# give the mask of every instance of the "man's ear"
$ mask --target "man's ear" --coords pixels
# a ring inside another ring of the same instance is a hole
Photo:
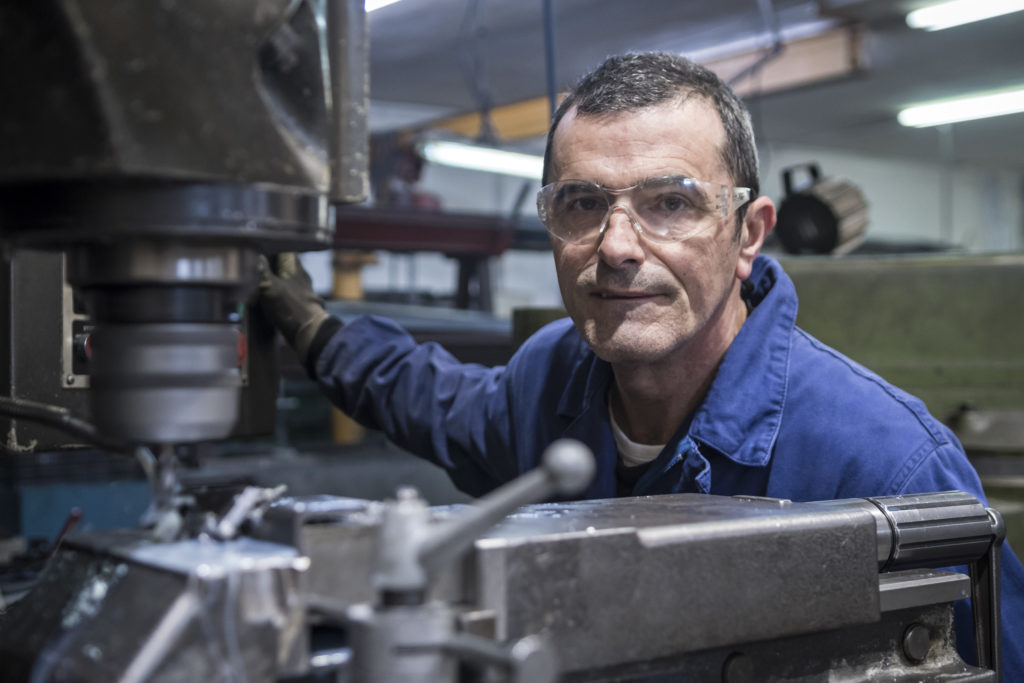
[[[770,198],[761,196],[752,201],[748,207],[744,217],[739,242],[739,251],[736,269],[736,275],[738,279],[745,280],[749,278],[754,260],[759,253],[765,239],[776,223],[776,210],[774,204]]]

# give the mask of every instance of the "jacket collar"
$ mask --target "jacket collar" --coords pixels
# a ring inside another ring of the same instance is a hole
[[[560,416],[573,420],[588,411],[606,409],[605,397],[613,377],[610,364],[598,358],[574,330],[580,347],[580,353],[558,404],[558,412]]]
[[[788,370],[792,332],[796,324],[797,298],[793,283],[773,258],[757,256],[746,292],[753,310],[730,346],[705,398],[694,412],[688,435],[697,442],[708,446],[736,463],[751,466],[767,465],[781,423],[788,382]],[[580,340],[584,350],[574,368],[559,403],[559,414],[578,425],[591,425],[607,421],[607,404],[605,398],[612,376],[610,365],[596,357]],[[687,434],[679,433],[675,439],[682,439]]]
[[[694,414],[689,433],[695,440],[706,444],[737,463],[760,467],[768,463],[781,423],[788,384],[788,372],[792,335],[796,323],[797,299],[794,286],[777,262],[768,257],[758,256],[749,280],[752,286],[748,295],[753,310],[728,349],[707,395]]]

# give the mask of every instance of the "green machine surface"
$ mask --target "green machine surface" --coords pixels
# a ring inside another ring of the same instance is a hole
[[[932,413],[955,431],[978,469],[992,503],[1007,518],[1008,534],[1015,548],[1024,549],[1024,303],[1024,254],[986,255],[940,255],[911,256],[829,257],[784,258],[782,264],[795,283],[800,301],[798,325],[822,341],[881,375],[885,379],[922,399]]]

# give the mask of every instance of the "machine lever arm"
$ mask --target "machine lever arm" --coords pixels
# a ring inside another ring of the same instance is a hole
[[[329,0],[326,12],[326,33],[330,78],[329,134],[328,147],[331,174],[329,196],[331,202],[356,203],[365,199],[368,193],[369,154],[368,150],[369,70],[369,38],[363,0]]]
[[[421,563],[428,572],[438,569],[467,549],[479,535],[494,525],[517,508],[531,503],[542,502],[555,494],[569,496],[581,492],[592,479],[595,467],[593,456],[587,447],[577,441],[562,439],[551,444],[544,452],[540,466],[481,498],[470,511],[440,525],[422,540],[418,554]]]
[[[426,504],[412,488],[400,489],[396,498],[383,506],[377,561],[374,582],[377,589],[390,600],[398,595],[401,602],[422,600],[429,578],[470,547],[478,536],[520,506],[545,500],[554,494],[571,495],[580,492],[592,479],[595,467],[592,454],[586,446],[571,440],[559,440],[550,445],[543,454],[540,466],[495,490],[461,513],[446,521],[432,523]]]
[[[504,681],[515,683],[548,683],[556,678],[558,668],[554,653],[540,638],[527,637],[509,645],[456,631],[455,608],[441,601],[428,599],[428,587],[432,576],[470,547],[477,537],[520,506],[545,500],[554,494],[573,495],[583,490],[592,479],[595,468],[593,455],[585,445],[569,440],[559,440],[550,445],[543,454],[540,466],[480,499],[470,510],[443,522],[432,522],[426,504],[413,489],[405,488],[382,508],[376,564],[373,579],[379,598],[377,604],[353,605],[346,614],[353,649],[352,682],[400,681],[404,683],[436,683],[456,679],[458,661],[472,662],[498,671]]]

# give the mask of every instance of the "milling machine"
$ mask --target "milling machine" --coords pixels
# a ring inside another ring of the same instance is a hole
[[[181,494],[174,476],[174,445],[226,438],[244,410],[245,373],[239,368],[239,306],[255,288],[257,254],[328,247],[332,204],[359,201],[366,185],[366,31],[361,0],[17,0],[0,4],[0,92],[6,94],[0,134],[0,236],[16,262],[25,247],[63,254],[67,280],[85,306],[59,334],[70,348],[58,379],[79,392],[45,394],[55,406],[41,405],[14,366],[3,405],[15,446],[24,444],[39,420],[115,451],[158,452],[153,514],[143,528],[68,537],[31,592],[0,615],[0,667],[6,681],[207,681],[702,680],[997,681],[998,673],[998,551],[1003,532],[999,515],[962,493],[820,503],[687,495],[535,505],[505,517],[521,505],[580,490],[593,466],[578,444],[556,443],[541,467],[469,507],[430,508],[410,489],[386,503],[334,498],[286,498],[281,489],[244,488],[222,506]],[[979,666],[964,664],[952,644],[952,603],[973,596]],[[88,384],[88,422],[69,411]],[[76,344],[87,346],[87,369],[76,363]],[[935,569],[963,563],[971,576]],[[11,266],[10,283],[30,268]]]

